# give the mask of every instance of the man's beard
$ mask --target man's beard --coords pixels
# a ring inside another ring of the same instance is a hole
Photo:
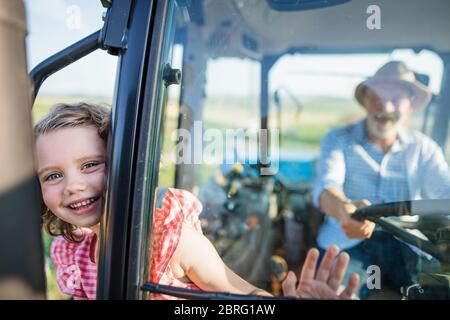
[[[367,117],[367,127],[368,133],[378,138],[385,139],[397,134],[400,127],[400,124],[398,115],[394,113],[381,113],[371,117]],[[391,124],[387,125],[388,121]]]

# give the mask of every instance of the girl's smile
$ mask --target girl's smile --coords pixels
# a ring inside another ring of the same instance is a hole
[[[96,197],[92,197],[87,199],[75,201],[68,205],[66,206],[69,208],[73,210],[74,214],[81,215],[89,212],[95,209],[99,205],[99,201],[98,200],[102,197],[98,196]]]

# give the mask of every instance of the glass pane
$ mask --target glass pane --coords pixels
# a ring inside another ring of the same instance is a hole
[[[235,287],[207,277],[217,269],[188,274],[183,267],[180,243],[183,228],[190,228],[204,235],[229,269],[253,285],[275,295],[282,295],[281,284],[290,269],[298,274],[309,248],[317,247],[322,251],[334,243],[351,255],[349,271],[359,272],[363,280],[359,298],[400,298],[400,288],[415,285],[409,295],[420,285],[428,295],[439,295],[441,288],[448,288],[448,235],[449,221],[444,202],[405,202],[412,214],[386,218],[395,228],[377,227],[368,240],[349,238],[368,236],[354,231],[346,234],[341,227],[347,222],[359,223],[349,215],[359,206],[425,199],[433,200],[450,198],[450,178],[446,140],[449,120],[448,70],[450,43],[445,27],[449,24],[441,12],[450,9],[449,4],[437,0],[425,7],[419,0],[413,4],[373,6],[367,1],[350,2],[323,9],[296,11],[275,11],[264,1],[211,1],[176,2],[174,50],[173,58],[183,71],[183,85],[170,87],[164,110],[163,145],[153,229],[152,264],[153,282],[180,287],[210,291],[251,292],[245,282]],[[166,216],[178,221],[170,230],[164,229],[162,215],[166,209]],[[217,266],[221,264],[205,251],[202,264]],[[168,243],[173,245],[161,254],[160,247]],[[372,231],[372,224],[365,222],[366,232]],[[413,23],[408,14],[417,18]]]

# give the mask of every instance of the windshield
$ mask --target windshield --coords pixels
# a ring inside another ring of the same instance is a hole
[[[153,215],[153,227],[160,225],[158,210],[163,210],[168,190],[187,190],[202,206],[192,219],[198,219],[197,227],[209,239],[226,265],[245,280],[275,295],[282,295],[281,284],[289,270],[299,271],[309,248],[316,247],[322,252],[334,243],[350,255],[349,272],[358,272],[362,285],[356,296],[361,299],[400,298],[408,287],[410,297],[418,286],[431,295],[448,291],[449,217],[446,213],[426,209],[404,211],[382,219],[412,235],[426,241],[426,246],[367,217],[361,220],[352,219],[351,215],[361,207],[416,200],[450,199],[450,187],[448,129],[450,111],[448,66],[450,59],[449,21],[444,13],[450,10],[449,2],[436,0],[426,4],[420,1],[383,2],[374,6],[368,1],[353,1],[326,8],[301,11],[276,11],[265,1],[215,0],[191,2],[174,1],[174,16],[167,23],[166,44],[171,47],[171,66],[182,70],[181,86],[169,86],[166,98],[160,105],[164,113],[159,181]],[[174,252],[169,250],[167,261],[148,271],[150,281],[191,289],[192,279],[182,272],[170,271],[168,278],[153,277],[158,272],[167,276],[169,261]],[[156,249],[149,243],[151,259],[156,259]]]

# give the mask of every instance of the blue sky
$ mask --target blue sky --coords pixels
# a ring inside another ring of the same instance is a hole
[[[102,14],[105,10],[102,6],[100,0],[24,0],[27,15],[28,33],[26,41],[29,71],[44,59],[101,28],[103,24]],[[111,96],[113,90],[117,58],[109,55],[104,50],[93,53],[47,79],[41,87],[40,95],[78,95],[101,96]]]

